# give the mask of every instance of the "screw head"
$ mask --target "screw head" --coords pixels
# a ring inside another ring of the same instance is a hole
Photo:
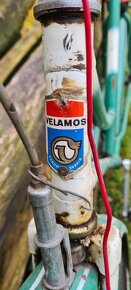
[[[60,166],[62,167],[59,167],[58,171],[59,175],[64,176],[62,177],[66,177],[69,173],[69,171],[68,167],[64,166]]]

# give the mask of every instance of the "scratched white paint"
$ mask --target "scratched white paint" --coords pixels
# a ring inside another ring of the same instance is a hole
[[[46,85],[46,96],[50,95],[57,89],[63,88],[68,89],[83,89],[81,95],[74,97],[79,99],[81,98],[86,101],[86,70],[85,35],[84,23],[61,24],[57,23],[51,23],[50,25],[43,27],[43,55]],[[68,178],[64,179],[52,170],[52,183],[64,189],[75,192],[82,196],[86,197],[89,201],[91,205],[91,209],[89,212],[89,205],[83,200],[70,195],[66,196],[58,191],[54,190],[54,200],[55,212],[58,214],[65,212],[69,213],[68,219],[68,223],[72,225],[80,225],[86,222],[91,218],[93,206],[93,197],[94,175],[91,165],[91,153],[87,134],[85,129],[85,164],[80,170]],[[94,34],[94,25],[92,22],[92,41]],[[84,207],[84,215],[81,214],[81,207]],[[93,66],[95,66],[95,58],[93,58]],[[69,95],[69,99],[73,97]],[[82,231],[80,229],[76,231]]]

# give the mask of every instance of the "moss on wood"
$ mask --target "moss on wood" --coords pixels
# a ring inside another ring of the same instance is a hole
[[[35,0],[18,0],[20,1],[12,0],[3,0],[5,1],[0,1],[0,56],[11,46],[18,37],[19,35],[20,30],[22,26],[23,21],[27,13],[29,8],[33,5],[34,1]]]

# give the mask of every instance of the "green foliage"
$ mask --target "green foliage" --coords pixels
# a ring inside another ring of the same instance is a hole
[[[127,219],[122,217],[123,202],[124,184],[124,170],[125,169],[122,168],[118,169],[113,169],[107,172],[106,176],[105,177],[105,181],[110,202],[112,209],[113,215],[121,220],[127,225],[129,234],[129,240],[130,258],[131,256],[131,223]],[[122,145],[121,153],[122,159],[131,159],[131,111],[130,109],[129,120],[126,134],[123,140]],[[101,196],[98,201],[99,214],[105,212],[105,210]],[[131,178],[130,180],[130,197],[131,195]],[[130,206],[131,208],[131,203]]]

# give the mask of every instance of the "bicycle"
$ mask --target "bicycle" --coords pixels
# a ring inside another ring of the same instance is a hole
[[[31,289],[43,289],[39,286],[45,273],[44,285],[45,289],[98,289],[100,282],[100,290],[105,289],[106,285],[102,253],[97,244],[97,237],[102,245],[106,221],[106,216],[99,216],[97,230],[97,217],[93,210],[92,190],[96,181],[96,174],[92,172],[91,161],[91,154],[88,139],[86,135],[87,116],[85,92],[86,73],[84,40],[77,41],[85,38],[83,19],[83,13],[81,9],[81,1],[76,1],[74,5],[71,1],[44,1],[40,1],[35,8],[35,16],[44,26],[43,34],[44,52],[44,65],[47,85],[46,92],[46,140],[47,160],[52,176],[51,183],[42,177],[43,169],[36,155],[34,156],[30,142],[26,145],[32,164],[30,173],[33,177],[29,190],[29,198],[33,208],[38,236],[35,237],[35,242],[41,251],[45,268],[44,273],[43,262],[35,269],[31,277],[20,289],[24,290]],[[131,94],[130,76],[131,72],[131,59],[130,48],[128,52],[129,66],[126,72],[126,59],[128,44],[131,40],[131,23],[128,13],[128,1],[110,0],[109,5],[109,14],[104,24],[104,33],[106,40],[104,48],[104,64],[103,73],[104,85],[101,93],[100,86],[96,69],[94,56],[93,72],[94,132],[94,136],[97,148],[102,135],[103,141],[101,147],[101,156],[100,163],[103,174],[110,168],[121,166],[120,149],[122,139],[126,130]],[[111,270],[111,286],[113,290],[122,289],[128,290],[129,284],[129,274],[127,235],[127,230],[123,223],[113,218],[112,234],[114,238],[110,239],[110,247],[111,252],[109,258]],[[100,11],[99,1],[91,1],[90,6],[92,13],[92,32],[94,18]],[[55,212],[57,221],[62,227],[56,224],[52,204],[51,191],[42,187],[43,183],[53,188]],[[72,254],[75,267],[76,275],[73,270],[69,240],[66,229],[67,229],[71,239]],[[86,262],[86,246],[91,261],[95,262],[96,266]],[[121,241],[125,249],[126,255],[121,258]],[[126,97],[124,100],[123,93],[126,84]],[[63,255],[65,259],[65,265],[63,261]],[[119,244],[116,249],[115,244]],[[113,246],[115,251],[111,250]]]

